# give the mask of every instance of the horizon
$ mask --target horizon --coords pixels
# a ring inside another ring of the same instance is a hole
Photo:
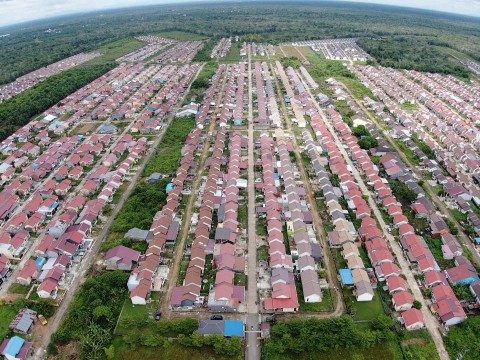
[[[202,3],[227,5],[227,3],[234,4],[239,1],[231,0],[224,1],[212,0],[168,0],[164,1],[152,0],[143,0],[130,4],[131,0],[112,1],[108,0],[98,4],[89,0],[77,0],[71,1],[67,4],[63,4],[60,0],[0,0],[3,10],[0,16],[0,29],[19,26],[37,22],[45,22],[59,20],[63,18],[99,13],[105,11],[122,11],[135,8],[183,5],[198,5]],[[480,0],[463,0],[457,1],[453,9],[448,0],[438,0],[434,1],[428,0],[413,1],[385,0],[309,0],[305,2],[332,3],[345,4],[374,5],[385,6],[399,9],[425,11],[440,14],[464,17],[468,19],[480,19],[480,4]],[[42,2],[45,7],[49,6],[48,15],[43,11],[37,11]],[[74,3],[86,3],[90,5],[88,9],[83,6],[78,9]],[[281,0],[277,3],[296,2],[296,0]],[[248,2],[257,3],[257,0],[248,0]],[[265,2],[276,2],[271,0],[265,0]],[[34,11],[35,15],[29,12]],[[479,14],[476,16],[471,14]]]

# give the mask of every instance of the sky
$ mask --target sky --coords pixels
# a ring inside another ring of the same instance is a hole
[[[0,27],[27,21],[69,14],[115,8],[134,6],[158,4],[168,4],[198,1],[200,0],[111,0],[0,0]],[[480,0],[348,0],[354,2],[364,2],[380,4],[395,5],[418,8],[470,15],[476,16],[480,17]]]

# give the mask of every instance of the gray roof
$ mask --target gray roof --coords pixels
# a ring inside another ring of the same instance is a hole
[[[22,318],[20,320],[17,324],[15,328],[15,330],[20,332],[23,333],[28,333],[29,330],[33,323],[33,321],[29,314],[23,314]]]
[[[203,335],[209,335],[218,334],[223,336],[224,332],[225,324],[224,320],[201,320],[198,332]]]
[[[144,241],[147,239],[149,232],[148,230],[144,230],[136,228],[132,228],[125,234],[125,238],[126,238],[134,240]]]

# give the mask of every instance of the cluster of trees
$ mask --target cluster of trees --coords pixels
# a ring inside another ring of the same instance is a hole
[[[380,317],[371,323],[370,329],[360,329],[351,318],[346,316],[338,318],[324,319],[300,319],[278,324],[272,327],[271,332],[271,337],[265,344],[264,353],[266,359],[291,359],[296,357],[301,354],[304,358],[314,357],[318,358],[322,354],[339,349],[354,349],[358,351],[364,350],[388,340],[392,340],[395,336],[391,329],[394,325],[394,320],[382,314]]]
[[[447,74],[451,74],[468,80],[470,74],[469,70],[449,55],[442,52],[429,41],[429,39],[422,36],[402,36],[385,39],[361,39],[358,44],[375,58],[378,63],[383,66],[401,69],[412,69],[424,72],[430,72]]]
[[[389,179],[389,184],[395,197],[403,204],[406,206],[408,206],[417,199],[417,194],[413,191],[404,183],[397,180],[391,179],[390,181]]]
[[[164,349],[176,342],[185,347],[192,348],[192,352],[195,352],[194,348],[210,348],[216,355],[233,357],[235,359],[240,359],[242,354],[243,342],[241,338],[235,337],[228,339],[221,335],[216,335],[204,336],[198,333],[194,332],[190,334],[178,334],[175,339],[171,337],[166,337],[160,334],[140,335],[139,336],[129,335],[125,336],[121,339],[133,350],[138,346],[143,346],[147,347]]]
[[[71,304],[67,313],[59,329],[52,335],[52,339],[47,351],[53,355],[58,354],[58,347],[65,345],[73,341],[77,341],[81,344],[80,359],[102,359],[106,357],[104,349],[109,346],[113,338],[113,330],[128,291],[125,285],[130,274],[119,271],[100,274],[84,282],[75,298]]]
[[[0,104],[0,140],[4,139],[21,127],[28,123],[32,117],[38,115],[57,103],[71,93],[82,87],[114,67],[112,63],[95,66],[83,66],[71,69],[51,77],[40,83],[34,87]]]
[[[297,57],[283,57],[280,59],[280,63],[285,67],[291,67],[295,69],[298,69],[302,65],[300,61]]]

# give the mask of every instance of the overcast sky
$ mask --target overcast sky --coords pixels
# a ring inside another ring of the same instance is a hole
[[[74,13],[132,6],[173,3],[192,2],[192,0],[141,0],[0,0],[0,27],[26,21]],[[356,2],[364,2],[405,6],[450,12],[471,15],[480,17],[480,0],[349,0]]]

